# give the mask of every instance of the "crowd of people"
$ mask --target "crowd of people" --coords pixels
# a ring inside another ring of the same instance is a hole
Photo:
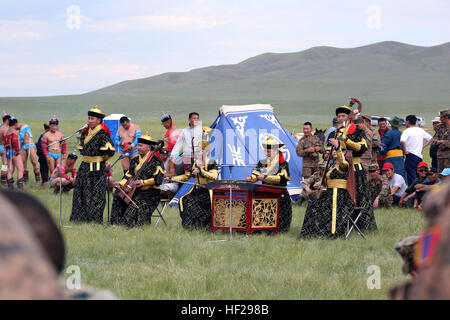
[[[88,111],[88,126],[81,131],[80,142],[77,148],[82,157],[82,164],[76,169],[77,153],[68,153],[63,132],[58,127],[59,121],[55,116],[44,124],[44,130],[35,145],[30,127],[7,114],[3,116],[3,123],[0,127],[0,143],[2,162],[1,183],[14,189],[14,172],[17,171],[17,186],[21,191],[28,180],[27,162],[29,158],[34,171],[36,182],[45,187],[50,186],[55,193],[66,192],[75,188],[71,220],[102,222],[105,203],[104,190],[118,190],[113,201],[112,222],[132,226],[150,223],[151,215],[162,197],[172,197],[183,184],[192,177],[196,177],[196,182],[188,193],[180,199],[180,212],[183,226],[190,227],[199,225],[208,226],[207,222],[199,222],[185,213],[186,209],[200,216],[209,216],[211,208],[208,194],[199,185],[218,179],[217,163],[209,157],[208,128],[200,126],[199,113],[193,112],[188,115],[188,126],[180,132],[175,126],[170,115],[164,114],[160,121],[166,131],[159,141],[152,138],[148,133],[143,134],[141,128],[125,116],[119,118],[120,126],[113,138],[103,121],[104,114],[97,106]],[[308,202],[306,221],[316,210],[323,211],[323,204],[311,203],[327,194],[324,190],[336,180],[342,181],[352,179],[355,183],[349,194],[363,212],[357,224],[362,229],[377,228],[373,209],[395,206],[421,209],[424,195],[450,175],[450,145],[448,131],[450,120],[450,110],[441,110],[439,116],[433,119],[434,137],[416,125],[417,117],[409,114],[406,118],[406,128],[402,133],[400,120],[397,116],[390,120],[378,118],[378,129],[371,126],[371,115],[355,113],[347,105],[336,108],[336,116],[324,138],[313,134],[313,126],[309,121],[303,124],[303,136],[298,142],[296,152],[303,159],[302,178],[302,190],[297,203]],[[114,155],[118,148],[124,177],[119,181],[114,181],[108,160]],[[339,185],[329,196],[333,202],[328,205],[335,211],[342,197]],[[430,144],[431,165],[423,161],[423,149]],[[128,197],[128,187],[140,190],[134,196]],[[336,211],[332,215],[333,231],[336,227]],[[144,170],[140,170],[145,161],[152,162]],[[350,161],[346,155],[346,151],[352,152]],[[258,181],[251,176],[246,180],[253,182]],[[353,98],[351,102],[360,104],[359,99]],[[302,234],[313,233],[305,231],[308,226],[307,222]],[[268,159],[275,156],[267,152]],[[138,195],[145,196],[141,202]],[[149,160],[150,152],[153,160]]]
[[[395,116],[389,121],[385,118],[378,118],[378,128],[371,127],[371,115],[361,115],[354,120],[356,127],[364,133],[365,151],[359,156],[354,154],[353,162],[357,158],[366,174],[366,179],[370,192],[370,200],[374,209],[382,207],[407,207],[422,210],[422,202],[426,193],[432,190],[434,186],[440,184],[450,176],[450,143],[449,139],[450,109],[440,111],[439,116],[432,120],[435,133],[433,137],[421,127],[416,126],[417,120],[416,115],[407,115],[406,120],[406,129],[401,131],[401,119]],[[333,121],[333,126],[327,132],[325,141],[320,141],[318,136],[313,135],[311,122],[305,122],[303,126],[304,135],[299,141],[297,147],[297,154],[303,158],[303,171],[302,192],[298,201],[299,205],[306,200],[310,201],[316,198],[320,188],[320,183],[323,179],[326,161],[320,159],[319,154],[322,153],[324,159],[326,156],[325,147],[336,133],[336,129],[339,125],[337,116]],[[430,145],[430,165],[423,161],[423,150]]]

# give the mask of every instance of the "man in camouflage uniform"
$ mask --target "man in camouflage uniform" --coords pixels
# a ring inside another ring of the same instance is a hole
[[[377,153],[380,148],[380,137],[377,130],[371,128],[370,125],[371,117],[368,115],[364,115],[360,118],[355,119],[355,123],[357,124],[360,129],[364,130],[366,136],[367,150],[362,154],[361,159],[361,163],[364,169],[368,172],[369,166],[377,161],[376,159]],[[369,181],[371,176],[367,172],[367,180]]]
[[[320,185],[323,174],[326,166],[326,162],[323,160],[321,160],[318,165],[319,170],[317,171],[311,176],[309,178],[303,179],[301,183],[302,187],[302,191],[301,191],[300,195],[304,200],[309,199],[317,199],[319,195]]]
[[[369,173],[370,177],[369,182],[371,197],[373,204],[373,208],[384,207],[391,207],[393,202],[390,186],[388,179],[384,176],[380,174],[380,172],[377,161],[369,166]]]
[[[440,110],[440,117],[441,123],[437,128],[433,143],[438,147],[437,155],[438,163],[438,171],[441,172],[446,168],[450,168],[450,129],[449,131],[450,125],[450,109]]]
[[[415,245],[411,240],[414,250],[414,254],[407,250],[407,259],[408,263],[407,270],[412,270],[413,277],[410,281],[396,286],[390,289],[390,295],[391,299],[404,300],[422,300],[426,299],[433,300],[446,300],[450,299],[450,197],[450,183],[446,182],[440,186],[434,189],[426,197],[423,204],[423,208],[427,221],[427,225],[420,235]]]
[[[318,169],[319,157],[319,153],[324,153],[325,149],[323,144],[318,136],[312,135],[312,124],[309,122],[304,122],[303,128],[304,136],[299,140],[296,151],[297,151],[297,155],[303,158],[303,162],[302,177],[307,178],[313,175]]]

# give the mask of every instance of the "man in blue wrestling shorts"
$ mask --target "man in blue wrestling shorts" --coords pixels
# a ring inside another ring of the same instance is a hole
[[[136,147],[138,142],[138,138],[142,136],[141,128],[136,124],[132,123],[128,117],[124,116],[120,118],[121,125],[118,129],[114,141],[116,147],[120,148],[119,152],[122,155],[127,154],[129,155],[121,159],[124,175],[128,170],[130,166],[130,160],[138,156],[138,151]]]
[[[8,130],[10,115],[6,114],[4,114],[2,118],[3,123],[0,126],[0,154],[2,162],[1,173],[1,179],[0,181],[2,185],[6,185],[7,183],[8,166],[8,162],[6,156],[6,151],[5,147],[4,138],[5,135]]]
[[[23,123],[17,123],[13,126],[15,130],[19,131],[20,146],[21,146],[20,154],[22,158],[23,162],[24,175],[23,176],[25,182],[29,181],[29,176],[27,168],[27,161],[29,157],[31,162],[33,169],[35,176],[36,183],[40,183],[40,170],[38,166],[37,156],[36,151],[36,147],[33,138],[32,132],[30,128],[27,124]]]
[[[49,172],[51,173],[54,171],[55,167],[61,164],[61,160],[66,157],[67,149],[66,142],[61,140],[65,139],[64,138],[63,132],[59,130],[59,120],[54,116],[49,122],[49,130],[42,136],[41,141],[41,146],[42,152],[46,158],[48,166]]]

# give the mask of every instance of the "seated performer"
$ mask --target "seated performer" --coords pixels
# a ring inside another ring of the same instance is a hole
[[[160,186],[163,180],[164,174],[161,161],[156,153],[151,155],[153,147],[159,144],[152,140],[151,136],[146,134],[138,138],[137,150],[140,156],[131,159],[130,167],[120,182],[115,182],[114,187],[118,189],[114,196],[111,214],[111,224],[117,224],[124,225],[128,227],[142,226],[145,224],[151,224],[151,217],[153,212],[157,207],[160,201]],[[126,198],[119,197],[120,190],[127,192],[134,186],[137,188],[131,198],[134,203],[125,201]]]
[[[334,139],[331,143],[338,149],[333,151],[331,155],[335,161],[327,171],[326,176],[327,189],[320,198],[310,202],[307,208],[300,235],[302,237],[324,237],[332,239],[340,236],[344,236],[349,218],[354,208],[354,203],[347,189],[347,180],[348,176],[349,164],[346,160],[340,145],[339,141]]]
[[[42,152],[46,158],[50,174],[53,172],[56,166],[58,166],[63,158],[66,158],[67,146],[64,140],[61,144],[60,141],[64,139],[64,134],[58,129],[59,120],[54,117],[49,121],[49,130],[42,137],[41,142],[41,146]]]
[[[75,153],[70,153],[67,158],[62,160],[62,164],[58,164],[52,173],[50,179],[50,184],[51,188],[54,188],[54,194],[59,193],[60,183],[62,187],[61,191],[66,192],[70,190],[74,187],[75,182],[77,173],[77,171],[75,167],[75,163],[78,157]],[[68,173],[71,173],[72,177],[69,176]]]
[[[187,194],[180,198],[179,205],[180,214],[183,228],[187,229],[202,228],[210,228],[212,216],[211,211],[211,200],[209,191],[206,187],[207,183],[215,181],[218,177],[217,161],[208,158],[209,154],[209,142],[206,140],[202,140],[198,143],[201,149],[195,148],[195,159],[194,163],[190,164],[186,170],[185,174],[173,177],[166,177],[165,182],[185,182],[192,177],[195,179],[195,183]]]
[[[266,184],[277,186],[287,186],[287,182],[290,178],[288,162],[284,158],[280,148],[285,144],[281,144],[271,137],[268,137],[263,144],[267,158],[259,161],[256,168],[252,171],[251,175],[246,178],[246,181],[251,182],[255,182],[260,181]],[[292,211],[290,195],[287,190],[282,194],[280,199],[279,222],[279,232],[285,232],[289,230],[292,218]]]

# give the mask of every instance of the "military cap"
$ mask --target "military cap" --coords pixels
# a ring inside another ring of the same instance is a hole
[[[435,117],[432,121],[432,123],[440,123],[440,117]]]
[[[417,243],[419,239],[419,235],[412,235],[400,241],[395,245],[395,249],[401,256],[404,261],[404,266],[403,264],[402,271],[406,274],[407,274],[416,269],[414,263],[414,248]]]
[[[450,117],[450,108],[448,109],[446,109],[440,110],[439,114],[441,117],[444,116]]]
[[[380,169],[379,168],[379,167],[377,163],[372,163],[374,164],[370,164],[368,170],[372,172]]]
[[[324,169],[326,166],[326,161],[322,160],[318,163],[318,167]]]
[[[371,116],[367,114],[365,114],[361,117],[364,119],[368,121],[371,121]]]

